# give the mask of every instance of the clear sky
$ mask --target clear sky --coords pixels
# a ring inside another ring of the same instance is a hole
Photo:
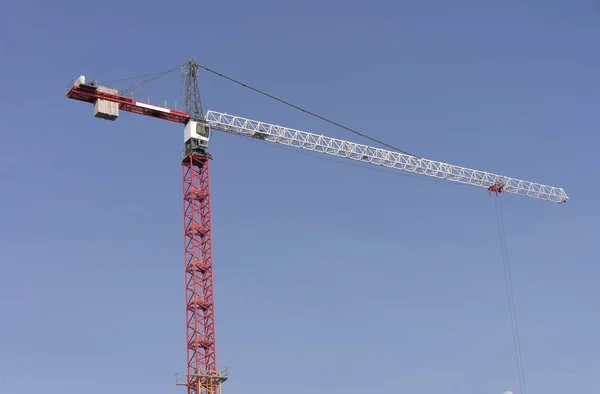
[[[596,0],[322,1],[106,1],[94,2],[23,0],[4,3],[0,15],[0,76],[2,117],[0,127],[0,394],[136,393],[175,394],[186,392],[174,384],[174,373],[185,371],[185,346],[180,154],[183,140],[179,125],[125,113],[113,123],[93,118],[91,105],[65,99],[66,84],[81,73],[104,82],[167,70],[193,57],[199,62],[408,151],[429,158],[565,188],[572,200],[563,205],[511,195],[502,196],[528,394],[598,393],[600,389],[599,257],[598,108],[600,101],[600,6]],[[485,190],[347,165],[236,136],[216,134],[211,141],[218,365],[228,365],[231,377],[224,388],[226,394],[360,394],[368,393],[454,394],[497,394],[518,388],[494,203]],[[362,142],[367,141],[203,72],[200,80],[205,108]],[[145,86],[136,97],[157,104],[178,100],[179,75],[171,75]]]

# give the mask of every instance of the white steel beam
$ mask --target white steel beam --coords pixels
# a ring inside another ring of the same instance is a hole
[[[215,130],[261,139],[268,142],[295,147],[307,150],[395,169],[445,180],[484,188],[488,188],[493,185],[499,183],[504,185],[502,192],[510,193],[560,203],[565,202],[569,199],[563,189],[476,170],[430,160],[392,151],[297,130],[209,110],[206,114],[206,121],[209,127]]]

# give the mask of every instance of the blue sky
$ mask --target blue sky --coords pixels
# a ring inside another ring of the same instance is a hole
[[[511,195],[502,196],[528,392],[550,394],[599,392],[600,315],[598,309],[598,138],[600,8],[594,0],[418,1],[184,2],[130,1],[92,3],[25,1],[5,3],[0,18],[0,84],[3,88],[0,155],[0,394],[136,392],[150,394],[184,394],[184,388],[174,386],[174,373],[185,371],[185,348],[180,156],[183,132],[178,125],[125,113],[114,123],[92,118],[92,106],[64,99],[65,86],[79,73],[105,81],[164,71],[193,57],[199,62],[408,151],[429,158],[565,188],[571,199],[565,206]],[[225,394],[409,392],[413,394],[497,394],[518,388],[494,204],[484,190],[338,163],[235,136],[216,134],[211,141],[218,364],[230,366]],[[355,136],[203,72],[201,79],[203,103],[210,109],[365,143]],[[178,100],[179,75],[171,75],[144,87],[138,94],[154,103]]]

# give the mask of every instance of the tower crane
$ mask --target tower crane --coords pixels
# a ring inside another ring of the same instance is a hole
[[[210,180],[209,163],[212,158],[208,150],[209,142],[212,131],[218,131],[261,140],[269,143],[289,146],[328,155],[486,189],[491,194],[508,193],[558,203],[565,203],[569,196],[560,188],[439,162],[397,151],[384,149],[267,123],[211,110],[204,112],[201,104],[198,82],[199,64],[192,59],[184,65],[185,111],[181,111],[138,101],[124,92],[86,79],[85,75],[80,75],[69,84],[66,97],[75,100],[92,103],[95,117],[113,121],[119,117],[120,110],[183,124],[184,153],[182,159],[185,252],[187,373],[176,375],[176,384],[187,387],[187,394],[220,394],[222,383],[228,379],[227,368],[217,368],[216,360],[213,275],[212,237],[210,198]]]

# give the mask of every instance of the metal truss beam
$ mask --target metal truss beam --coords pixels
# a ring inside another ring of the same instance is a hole
[[[213,129],[234,134],[261,139],[268,142],[295,147],[302,149],[362,162],[459,183],[489,189],[495,185],[503,185],[502,192],[510,193],[528,197],[560,203],[566,202],[568,197],[562,188],[555,187],[508,177],[488,172],[475,170],[374,147],[279,126],[214,111],[208,111],[205,116],[207,124]]]

